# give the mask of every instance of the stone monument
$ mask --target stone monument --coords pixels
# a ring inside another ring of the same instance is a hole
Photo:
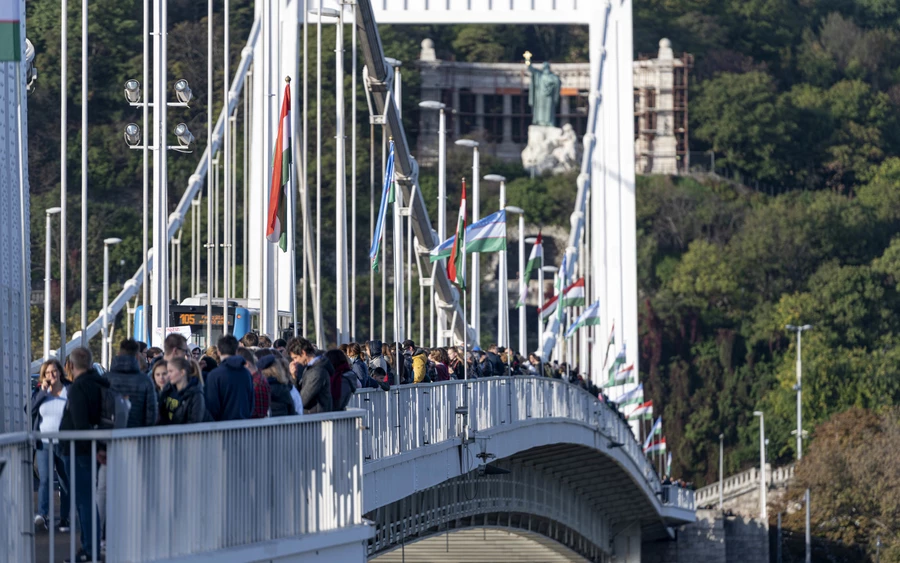
[[[562,128],[555,127],[557,110],[560,98],[561,80],[559,76],[551,71],[549,63],[545,61],[540,69],[534,68],[530,63],[531,53],[526,51],[524,56],[526,65],[531,75],[531,83],[529,89],[529,104],[533,109],[532,123],[528,130],[528,143],[522,154],[523,166],[531,171],[534,176],[549,172],[556,174],[570,171],[579,167],[579,161],[577,137],[571,125],[567,124]]]

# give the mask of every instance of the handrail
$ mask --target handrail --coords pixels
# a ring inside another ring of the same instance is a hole
[[[238,104],[241,91],[252,60],[254,48],[260,32],[260,23],[257,19],[253,25],[229,90],[227,107],[223,107],[214,128],[213,136],[204,151],[174,212],[169,215],[168,222],[167,241],[171,241],[180,229],[191,206],[191,202],[202,188],[207,172],[208,152],[215,156],[220,147],[227,118]],[[149,250],[146,264],[142,263],[133,276],[125,282],[122,291],[109,303],[109,316],[113,318],[126,306],[128,301],[136,295],[143,281],[143,272],[145,265],[151,272],[153,268],[153,248]],[[101,331],[103,315],[101,309],[96,319],[85,328],[84,333],[72,338],[66,345],[66,351],[81,346],[88,342]],[[46,358],[41,357],[31,363],[32,373],[36,373]],[[59,359],[60,349],[56,349],[52,354]]]
[[[629,425],[611,408],[581,388],[562,380],[531,376],[511,376],[449,381],[437,383],[402,385],[386,391],[366,389],[357,391],[351,399],[350,406],[363,410],[363,456],[365,462],[373,462],[423,447],[462,438],[465,432],[456,410],[470,404],[469,428],[473,433],[533,419],[565,418],[599,430],[613,441],[623,444],[622,448],[649,489],[655,493],[661,490],[661,484],[652,463],[645,456]],[[686,493],[680,497],[689,509],[693,509],[693,494]]]

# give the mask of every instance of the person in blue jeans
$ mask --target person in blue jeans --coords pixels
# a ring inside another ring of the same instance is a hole
[[[93,430],[101,423],[102,408],[102,388],[110,388],[110,382],[99,375],[94,369],[90,350],[83,348],[76,348],[70,354],[69,359],[73,381],[68,390],[68,399],[60,426],[60,431],[77,430]],[[91,456],[91,441],[75,440],[75,453],[74,460],[66,455],[66,471],[72,482],[74,493],[74,502],[81,533],[81,548],[72,561],[81,563],[92,560],[93,550],[96,550],[97,560],[101,559],[100,554],[99,525],[95,530],[93,526],[94,518],[99,524],[99,519],[92,481],[92,468],[98,462]],[[67,442],[63,444],[64,453],[69,447]],[[98,457],[106,452],[98,449]]]
[[[39,510],[34,519],[34,525],[48,527],[54,525],[48,518],[54,472],[58,477],[60,491],[59,532],[68,532],[70,528],[68,520],[70,508],[69,501],[69,484],[63,459],[64,455],[57,443],[51,444],[49,439],[42,439],[36,445],[36,460],[40,483],[38,495]],[[58,431],[67,401],[69,381],[65,378],[64,371],[58,360],[50,359],[41,366],[40,377],[40,386],[32,398],[32,427],[39,432],[46,433]]]

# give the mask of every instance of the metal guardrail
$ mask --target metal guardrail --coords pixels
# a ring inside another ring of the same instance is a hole
[[[106,509],[106,560],[124,563],[158,561],[349,528],[362,524],[362,466],[358,410],[320,415],[105,431],[61,432],[34,435],[35,441],[42,438],[89,441],[93,450],[105,442],[107,452],[105,501],[99,496],[96,480],[92,480],[91,497]],[[17,555],[9,561],[54,561],[48,547],[32,557],[29,546],[33,546],[31,447],[25,435],[0,443],[0,459],[11,459],[19,469],[8,477],[0,475],[4,509],[14,517],[0,524],[0,550]],[[50,546],[55,546],[55,529],[49,526]],[[75,544],[73,535],[67,551],[74,556]],[[64,454],[75,451],[63,443]],[[6,497],[19,490],[9,502]]]
[[[25,562],[32,561],[34,544],[32,540],[33,528],[32,516],[33,512],[33,481],[31,467],[31,447],[26,433],[17,433],[0,436],[0,506],[5,514],[0,522],[0,559],[7,561]]]
[[[363,457],[366,462],[398,455],[416,448],[461,438],[463,434],[462,418],[456,410],[471,405],[464,410],[469,414],[470,429],[475,432],[517,423],[532,419],[565,419],[598,429],[612,441],[620,444],[648,486],[655,492],[662,486],[653,466],[644,454],[627,423],[608,406],[582,389],[561,380],[538,377],[514,376],[398,386],[389,390],[360,390],[351,398],[350,407],[364,410]],[[671,505],[690,510],[694,509],[693,492],[683,489],[669,497]]]
[[[758,490],[760,480],[758,467],[754,467],[745,471],[735,474],[724,479],[723,488],[723,496],[726,500],[734,496]],[[782,486],[794,476],[794,464],[784,466],[766,471],[769,487]],[[695,491],[695,502],[700,506],[718,503],[719,489],[719,483],[716,482]]]

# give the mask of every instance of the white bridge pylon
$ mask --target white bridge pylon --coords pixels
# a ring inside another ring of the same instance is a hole
[[[590,362],[592,379],[596,382],[606,381],[603,364],[607,339],[614,323],[616,345],[627,344],[627,363],[638,373],[638,325],[633,102],[632,0],[372,0],[374,14],[378,24],[565,24],[588,25],[591,76],[590,111],[577,199],[571,219],[572,228],[567,246],[577,260],[569,260],[569,280],[578,269],[578,260],[584,261],[582,270],[587,272],[586,303],[601,300],[602,325],[584,330],[581,362]],[[556,343],[555,316],[542,339],[545,358]]]

